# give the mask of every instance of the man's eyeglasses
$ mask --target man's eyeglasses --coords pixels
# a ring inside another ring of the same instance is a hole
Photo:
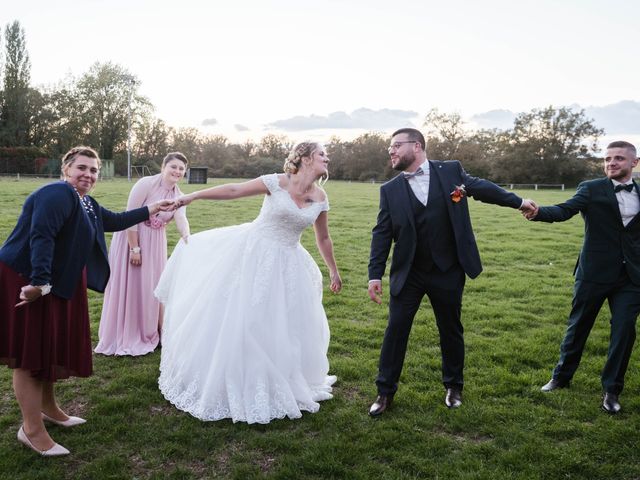
[[[400,148],[402,144],[415,143],[419,143],[416,141],[402,141],[400,142],[396,142],[392,144],[388,147],[388,151],[396,150]]]

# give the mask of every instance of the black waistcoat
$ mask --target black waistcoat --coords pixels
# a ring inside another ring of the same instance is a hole
[[[427,271],[432,269],[434,265],[441,271],[446,271],[458,261],[454,236],[445,200],[450,197],[444,195],[437,179],[431,171],[428,200],[426,207],[417,199],[410,185],[407,183],[414,217],[417,237],[416,250],[412,267]]]

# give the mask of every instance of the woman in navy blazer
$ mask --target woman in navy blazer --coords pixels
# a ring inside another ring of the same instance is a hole
[[[26,200],[16,226],[0,250],[0,362],[13,369],[13,388],[22,413],[23,423],[18,432],[18,440],[44,456],[66,455],[70,451],[51,440],[43,421],[66,427],[86,423],[83,418],[67,416],[57,404],[54,392],[54,381],[72,376],[86,377],[92,374],[91,345],[87,293],[87,287],[102,293],[110,276],[104,231],[119,231],[146,220],[158,211],[171,209],[174,203],[165,201],[122,213],[114,213],[102,207],[88,194],[97,180],[101,164],[97,153],[89,147],[75,147],[62,158],[63,181],[45,185],[31,194]]]

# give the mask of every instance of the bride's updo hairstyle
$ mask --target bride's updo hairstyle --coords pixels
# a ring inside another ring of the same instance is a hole
[[[312,153],[320,147],[317,142],[303,141],[294,146],[286,160],[283,167],[283,171],[288,174],[293,174],[298,173],[303,157],[311,157]]]

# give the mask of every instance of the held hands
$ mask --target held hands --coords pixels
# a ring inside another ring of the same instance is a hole
[[[161,200],[150,205],[148,205],[149,211],[150,216],[155,214],[161,211],[174,211],[182,207],[190,204],[195,198],[192,193],[189,195],[184,195],[174,200]]]
[[[30,303],[36,300],[42,296],[42,291],[37,286],[27,285],[22,287],[19,297],[22,301],[15,305],[15,307],[19,307],[28,303]]]
[[[370,299],[374,302],[378,304],[382,303],[382,284],[381,280],[373,280],[369,282],[368,288],[368,292]]]
[[[171,211],[175,210],[175,205],[173,200],[160,200],[152,204],[148,205],[149,213],[150,216],[155,214],[161,211]]]
[[[537,216],[539,209],[538,205],[534,201],[530,199],[524,199],[522,205],[519,209],[524,217],[528,220],[532,220]]]

